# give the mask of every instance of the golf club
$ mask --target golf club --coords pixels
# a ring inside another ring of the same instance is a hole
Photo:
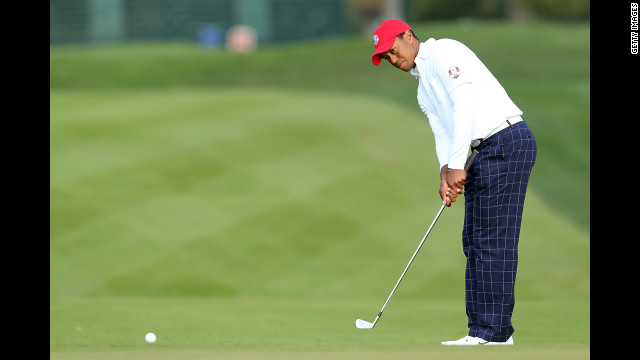
[[[357,319],[355,324],[358,329],[372,329],[375,325],[381,316],[386,306],[414,259],[440,215],[446,207],[446,204],[443,204],[437,214],[421,241],[401,275],[380,311],[373,322],[373,323],[361,319]],[[471,155],[465,165],[465,171],[469,171],[468,170],[471,164],[479,152],[477,150],[473,150]]]

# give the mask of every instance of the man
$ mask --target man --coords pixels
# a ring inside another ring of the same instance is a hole
[[[450,207],[464,188],[465,215],[462,235],[463,251],[467,259],[465,275],[465,299],[469,330],[468,335],[458,340],[444,341],[442,345],[512,345],[514,329],[511,320],[515,302],[514,291],[518,257],[517,251],[525,193],[537,152],[535,139],[527,123],[520,117],[523,113],[513,102],[493,75],[469,48],[456,40],[431,38],[421,43],[409,25],[399,20],[386,20],[373,33],[374,52],[371,60],[377,66],[384,59],[399,69],[410,73],[418,79],[417,101],[428,119],[435,138],[435,148],[440,167],[440,195],[445,205]],[[479,152],[467,172],[464,167],[470,148]]]

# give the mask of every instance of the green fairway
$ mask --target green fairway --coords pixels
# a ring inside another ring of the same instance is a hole
[[[52,359],[72,359],[86,357],[101,359],[155,359],[214,358],[247,359],[279,358],[290,359],[346,359],[365,355],[377,359],[406,355],[419,358],[460,359],[466,356],[477,356],[482,359],[584,359],[589,357],[589,345],[581,328],[589,324],[582,316],[587,310],[564,302],[552,307],[538,301],[524,301],[518,305],[520,314],[514,320],[523,330],[513,347],[488,347],[467,349],[444,347],[439,344],[445,333],[455,336],[463,336],[462,329],[453,322],[463,320],[460,314],[461,301],[427,300],[408,300],[400,296],[389,305],[387,319],[381,319],[374,330],[357,330],[353,323],[358,316],[373,317],[380,300],[372,296],[363,299],[327,298],[301,298],[249,297],[240,296],[231,298],[161,298],[141,297],[85,299],[53,303],[52,321],[56,324],[52,331]],[[144,343],[144,333],[152,331],[159,337],[155,344]]]
[[[305,74],[309,86],[299,79],[306,57],[277,68],[280,58],[295,58],[302,53],[297,46],[274,47],[254,55],[262,61],[253,64],[238,56],[241,76],[234,82],[228,74],[229,66],[220,64],[223,52],[207,53],[190,46],[158,45],[107,49],[51,49],[50,132],[50,359],[386,359],[390,357],[437,359],[586,359],[590,357],[589,180],[588,69],[559,69],[563,81],[555,82],[530,70],[522,74],[507,74],[514,69],[500,66],[519,103],[527,108],[540,151],[527,196],[520,243],[513,347],[445,348],[439,342],[467,335],[464,308],[464,257],[461,247],[462,200],[445,210],[374,330],[356,330],[355,319],[373,320],[440,206],[438,192],[438,167],[431,130],[415,102],[415,79],[395,74],[391,68],[378,69],[382,78],[393,79],[402,96],[383,97],[370,78],[378,73],[354,67],[352,74],[328,60],[336,86],[313,72]],[[348,64],[369,53],[369,43],[350,52],[354,39],[321,43],[322,52],[332,48],[345,52]],[[516,36],[528,32],[586,35],[584,29],[538,26],[516,28]],[[143,48],[155,53],[157,71],[143,67]],[[560,58],[589,50],[588,41],[567,49]],[[487,36],[506,36],[493,25],[476,29]],[[155,345],[143,342],[147,331],[159,336]],[[224,81],[203,85],[213,71]],[[462,27],[449,27],[456,35],[469,36]],[[561,206],[550,200],[549,188],[557,193]],[[111,62],[103,72],[85,69]],[[278,81],[253,83],[258,75]],[[561,189],[566,183],[576,184],[574,189]],[[169,66],[184,61],[192,66]]]
[[[142,338],[147,331],[155,331],[160,339],[153,349],[180,351],[363,351],[377,346],[390,351],[405,349],[437,350],[443,336],[463,336],[465,320],[461,298],[464,261],[459,244],[461,205],[447,209],[425,248],[376,329],[364,334],[352,325],[357,317],[373,318],[439,206],[436,194],[425,171],[437,169],[437,161],[427,151],[434,146],[421,117],[395,105],[352,96],[256,91],[237,92],[172,90],[128,93],[114,92],[52,92],[51,191],[51,352],[148,349]],[[523,305],[513,317],[526,345],[573,344],[581,354],[588,347],[589,325],[588,234],[545,206],[533,188],[527,198],[527,216],[523,223],[518,293]],[[257,118],[254,112],[235,108],[240,101],[270,104]],[[340,117],[318,116],[327,102]],[[391,114],[406,117],[389,128],[384,125]],[[136,124],[129,123],[134,109],[146,109],[135,115]],[[566,317],[561,324],[552,321],[559,315]],[[185,299],[183,295],[215,297]]]
[[[194,44],[129,44],[120,46],[82,47],[72,46],[51,48],[51,89],[73,89],[85,91],[92,89],[202,88],[233,89],[279,88],[297,92],[318,91],[338,92],[347,96],[355,94],[397,102],[413,113],[420,113],[416,98],[417,79],[408,74],[404,74],[385,63],[377,67],[370,63],[372,48],[369,37],[360,36],[341,40],[314,42],[268,47],[250,56],[205,50]],[[452,38],[467,44],[480,58],[505,87],[509,95],[522,110],[536,137],[539,147],[536,176],[532,177],[531,184],[541,189],[541,194],[550,205],[584,228],[589,229],[590,87],[590,32],[588,23],[568,24],[535,23],[523,25],[487,22],[445,23],[434,22],[426,24],[415,24],[415,30],[423,42],[429,38]],[[570,180],[571,187],[557,185]]]

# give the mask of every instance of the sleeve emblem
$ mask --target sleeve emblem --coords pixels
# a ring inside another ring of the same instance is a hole
[[[453,66],[449,68],[449,77],[452,79],[457,79],[460,75],[461,71],[460,70],[457,66]]]

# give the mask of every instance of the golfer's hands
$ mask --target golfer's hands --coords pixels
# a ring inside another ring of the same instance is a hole
[[[450,170],[448,169],[448,165],[444,165],[441,169],[441,181],[439,193],[443,201],[443,205],[450,207],[452,202],[456,202],[457,196],[463,192],[464,184],[466,180],[466,170],[456,170],[458,169]]]
[[[446,179],[441,181],[439,193],[443,201],[442,204],[448,206],[446,207],[451,207],[451,203],[456,201],[457,194],[454,193],[452,189],[450,189],[446,180]]]
[[[466,171],[463,169],[449,169],[447,176],[447,182],[449,187],[457,194],[462,194],[467,175]]]

